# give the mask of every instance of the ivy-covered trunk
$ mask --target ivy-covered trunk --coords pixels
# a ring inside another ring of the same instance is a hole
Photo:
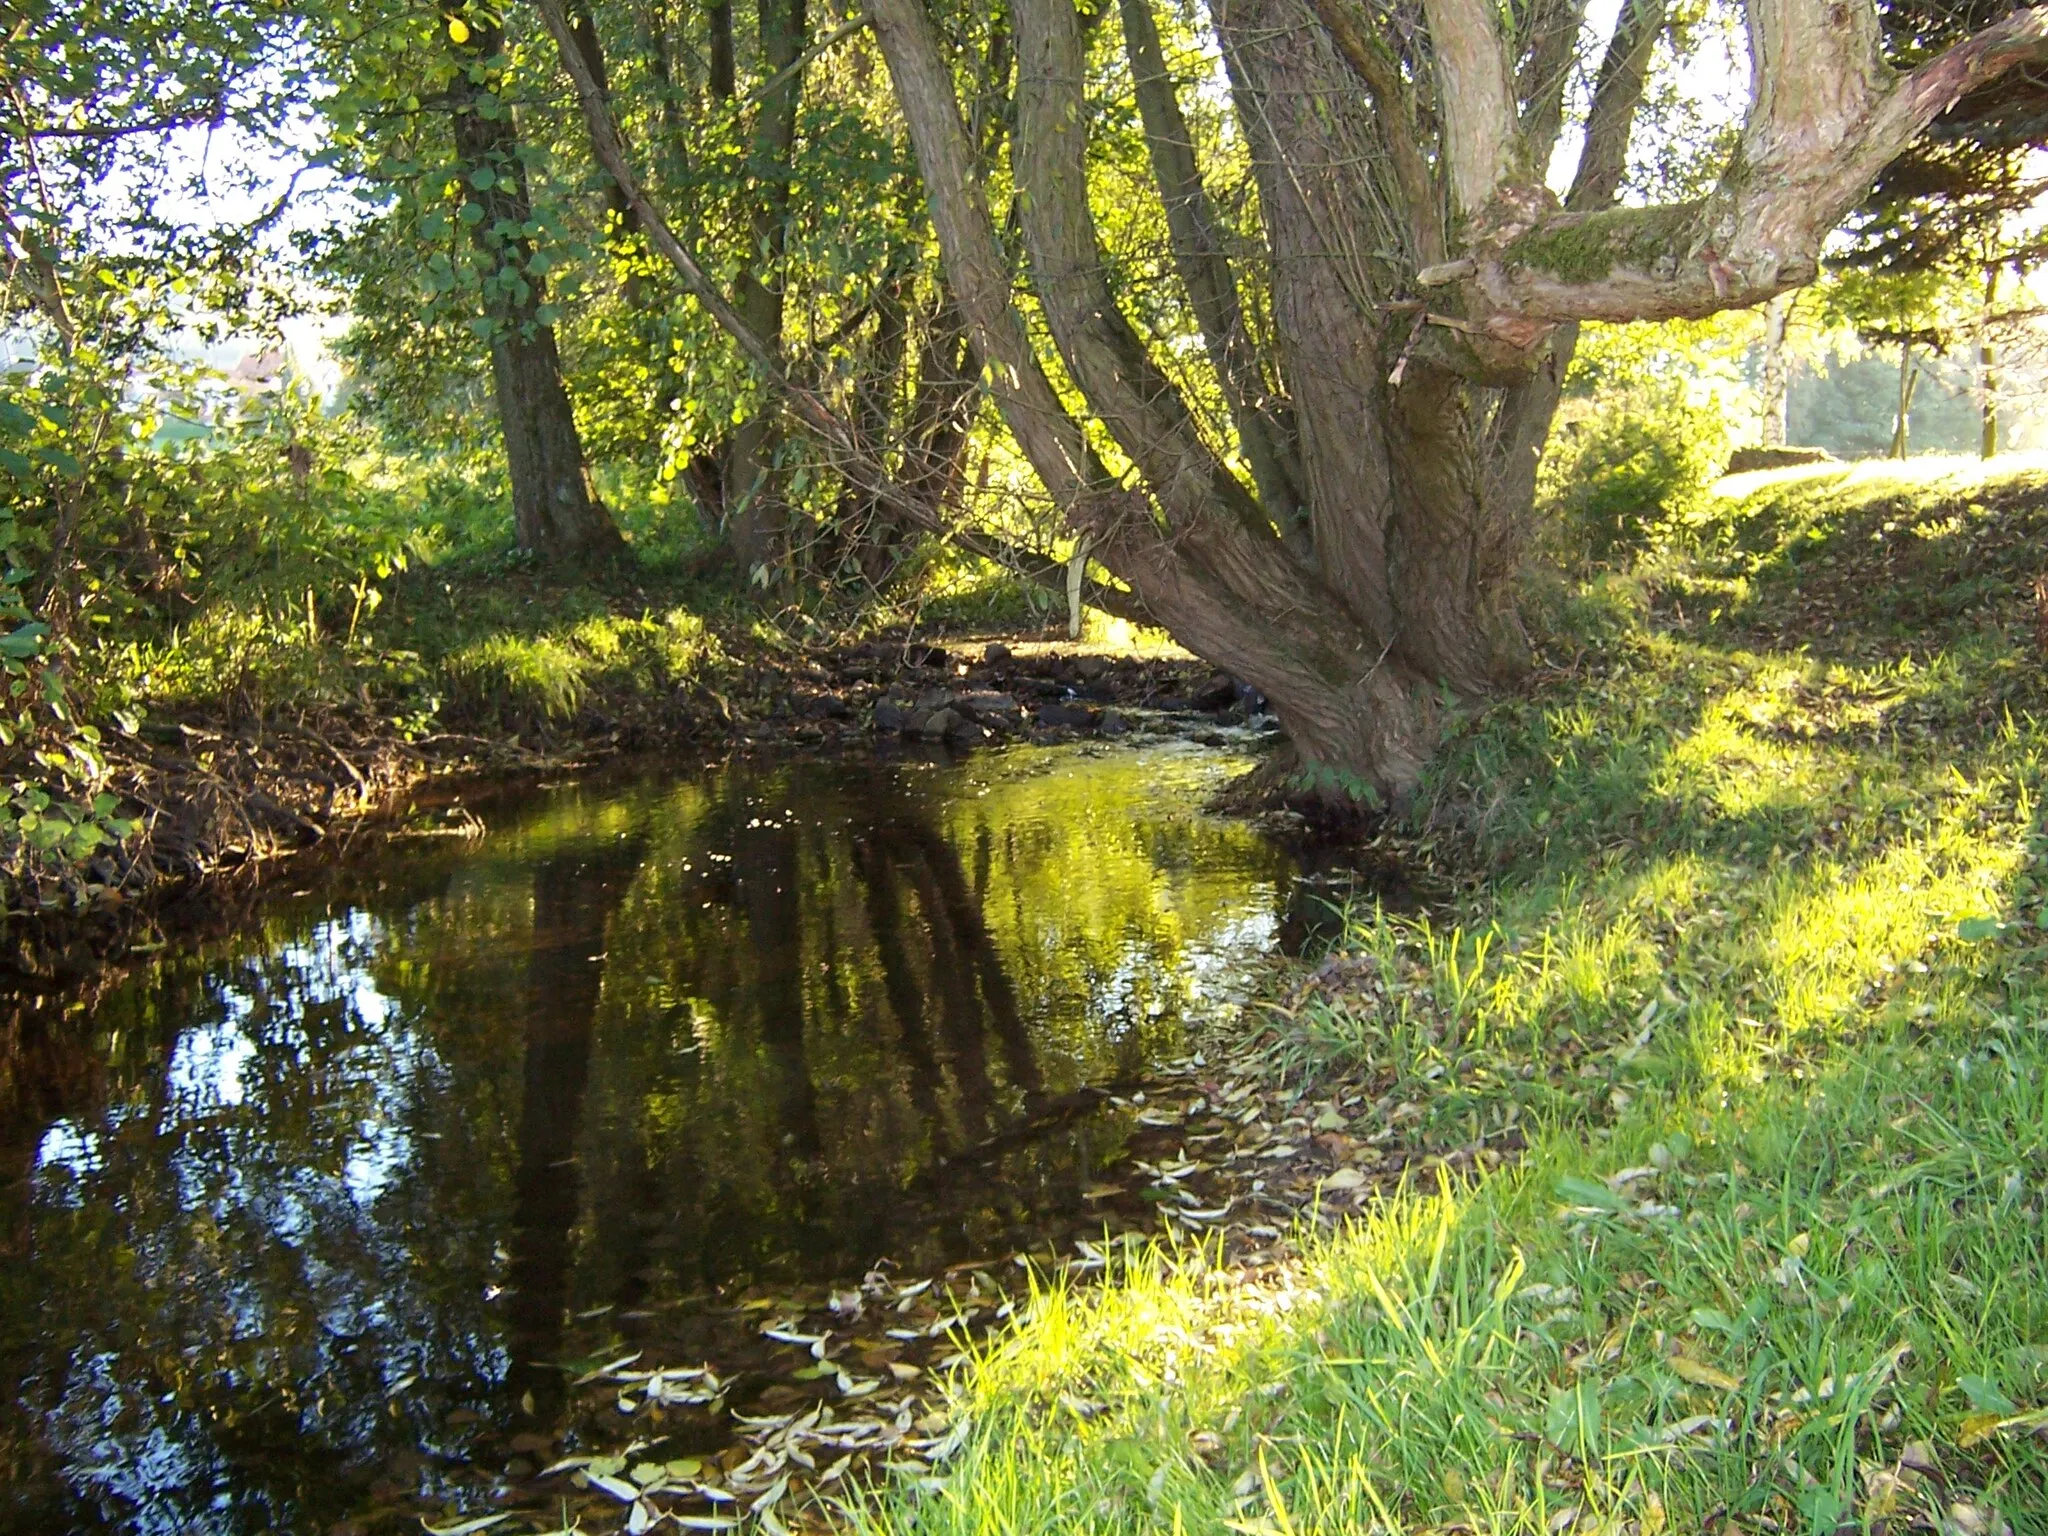
[[[615,524],[593,490],[564,380],[553,327],[545,320],[546,284],[524,230],[531,218],[521,147],[510,104],[499,94],[494,62],[504,55],[502,28],[472,12],[470,21],[452,18],[451,37],[458,64],[449,89],[457,157],[467,183],[461,214],[486,262],[483,280],[490,339],[493,385],[512,489],[515,534],[520,548],[548,555],[580,556],[609,553],[622,543]]]

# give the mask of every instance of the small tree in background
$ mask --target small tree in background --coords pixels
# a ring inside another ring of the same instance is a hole
[[[1898,348],[1899,370],[1889,456],[1899,460],[1908,456],[1910,413],[1928,355],[1945,355],[1958,338],[1976,322],[1973,293],[1954,273],[1935,267],[1891,273],[1851,266],[1835,275],[1819,293],[1823,312],[1830,321],[1849,329],[1867,346]]]

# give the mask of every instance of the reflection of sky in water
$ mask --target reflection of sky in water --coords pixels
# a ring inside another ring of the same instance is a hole
[[[182,1118],[195,1118],[215,1109],[240,1106],[244,1100],[243,1071],[258,1049],[237,1021],[255,1006],[252,999],[231,989],[223,989],[222,1000],[230,1011],[228,1020],[187,1030],[175,1045],[167,1071],[174,1112]]]
[[[105,1167],[98,1133],[84,1130],[69,1119],[54,1122],[39,1140],[31,1177],[38,1198],[76,1209],[84,1200],[78,1182]]]
[[[1177,1016],[1190,1025],[1200,1022],[1204,1010],[1240,1000],[1245,956],[1270,949],[1280,926],[1272,908],[1274,896],[1270,881],[1252,884],[1245,910],[1219,919],[1214,927],[1183,939],[1176,970],[1168,976],[1158,973],[1159,946],[1148,939],[1134,939],[1125,947],[1120,964],[1094,981],[1089,1004],[1110,1040],[1121,1040],[1143,1019]]]
[[[480,1291],[449,1300],[419,1264],[430,1235],[403,1194],[418,1148],[412,1122],[437,1112],[451,1085],[445,1063],[372,976],[382,932],[376,916],[358,909],[314,924],[296,941],[207,977],[205,1013],[171,1039],[153,1112],[144,1095],[108,1103],[92,1124],[66,1118],[47,1129],[38,1148],[32,1196],[43,1209],[157,1207],[168,1192],[191,1226],[130,1229],[124,1285],[139,1287],[150,1313],[78,1318],[83,1332],[64,1364],[62,1394],[43,1419],[43,1436],[67,1457],[70,1483],[147,1536],[271,1528],[275,1496],[252,1490],[207,1416],[181,1399],[254,1390],[258,1414],[288,1412],[312,1444],[367,1446],[389,1436],[382,1387],[430,1371],[447,1383],[501,1378],[506,1362],[482,1317]],[[144,1390],[136,1349],[170,1350],[192,1374],[186,1391]],[[400,1422],[400,1442],[430,1447],[440,1432],[427,1422]],[[335,1385],[351,1379],[375,1388],[336,1394]]]

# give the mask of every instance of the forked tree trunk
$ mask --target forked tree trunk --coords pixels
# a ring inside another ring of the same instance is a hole
[[[1150,359],[1109,292],[1087,205],[1084,137],[1063,126],[1082,119],[1080,38],[1071,10],[1058,0],[1019,0],[1013,9],[1020,57],[1016,170],[1033,279],[1067,371],[1142,476],[1147,495],[1111,488],[1050,389],[1009,308],[1009,281],[930,24],[914,0],[880,0],[872,12],[911,129],[950,276],[984,357],[995,364],[996,398],[1045,482],[1090,532],[1092,554],[1126,585],[1143,614],[1268,696],[1315,785],[1336,794],[1397,801],[1414,791],[1437,741],[1445,693],[1479,696],[1516,676],[1528,661],[1511,587],[1533,494],[1535,457],[1557,399],[1558,364],[1502,389],[1468,384],[1411,308],[1389,316],[1370,268],[1380,249],[1432,238],[1427,229],[1388,228],[1375,168],[1393,160],[1385,128],[1315,14],[1302,0],[1219,0],[1214,13],[1259,177],[1274,331],[1263,350],[1288,390],[1267,386],[1257,351],[1250,362],[1236,280],[1214,234],[1148,13],[1125,6],[1126,41],[1180,270],[1253,472],[1247,487],[1207,451],[1189,408]],[[1641,5],[1623,54],[1633,64],[1656,31]],[[1617,71],[1604,100],[1640,92],[1640,68]]]
[[[952,296],[1004,420],[1076,538],[1120,583],[1104,604],[1148,619],[1268,695],[1304,763],[1327,790],[1398,801],[1417,789],[1451,701],[1482,698],[1528,664],[1512,594],[1542,448],[1581,321],[1672,318],[1761,302],[1812,277],[1824,238],[1882,165],[1965,90],[2048,49],[2048,12],[2022,10],[1903,77],[1882,64],[1873,0],[1748,0],[1753,95],[1738,154],[1712,197],[1666,207],[1613,207],[1665,0],[1625,0],[1592,89],[1577,179],[1561,205],[1543,179],[1560,131],[1583,0],[1427,0],[1397,28],[1360,0],[1210,0],[1240,130],[1256,176],[1263,249],[1251,278],[1232,270],[1146,0],[1120,0],[1125,42],[1172,252],[1224,409],[1207,420],[1123,309],[1092,214],[1085,39],[1072,0],[1010,0],[1017,58],[1013,177],[1028,274],[1016,272],[989,210],[989,171],[924,0],[871,0],[868,9],[918,161]],[[809,424],[858,463],[861,436],[749,346]],[[619,175],[625,156],[592,80],[577,83],[600,158]],[[703,300],[719,300],[672,234],[663,247]],[[536,0],[576,72],[558,0]],[[1249,279],[1269,301],[1253,335],[1242,285]],[[748,325],[721,300],[710,307],[745,344]],[[1065,393],[1035,346],[1042,333],[1057,351]],[[1020,278],[1032,291],[1032,321],[1015,299]]]
[[[480,214],[470,225],[486,266],[484,288],[491,333],[492,379],[512,490],[515,536],[521,548],[550,556],[607,555],[622,546],[617,528],[593,489],[563,377],[553,328],[539,317],[545,298],[545,282],[533,269],[533,250],[521,231],[531,218],[518,132],[490,62],[504,53],[503,29],[474,9],[448,13],[467,28],[463,41],[450,43],[458,65],[448,91],[458,163],[463,167],[466,193]]]
[[[1888,456],[1896,461],[1908,458],[1910,413],[1918,377],[1913,365],[1913,348],[1910,340],[1901,341],[1901,360],[1895,412],[1895,425]]]
[[[923,173],[944,258],[1013,432],[1098,559],[1128,586],[1134,604],[1196,651],[1266,691],[1301,756],[1329,781],[1398,800],[1414,790],[1434,746],[1444,698],[1483,698],[1528,663],[1512,589],[1533,503],[1535,469],[1581,322],[1698,314],[1766,299],[1810,277],[1824,236],[1879,167],[1964,89],[2042,50],[2048,22],[2023,12],[1903,78],[1881,64],[1869,0],[1750,0],[1755,83],[1741,157],[1712,199],[1662,209],[1613,208],[1663,0],[1625,3],[1595,83],[1576,183],[1561,206],[1542,179],[1561,128],[1570,50],[1584,11],[1572,0],[1505,11],[1488,0],[1423,0],[1426,42],[1351,0],[1211,0],[1210,13],[1257,180],[1271,326],[1247,367],[1240,296],[1210,215],[1147,0],[1121,0],[1126,47],[1178,270],[1250,477],[1242,483],[1119,307],[1091,214],[1082,36],[1069,0],[1012,0],[1019,59],[1015,172],[1034,297],[1068,378],[1129,466],[1136,485],[1112,488],[1031,352],[961,128],[950,68],[918,0],[874,0],[870,8]]]

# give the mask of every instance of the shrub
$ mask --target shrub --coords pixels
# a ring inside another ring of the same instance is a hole
[[[1541,471],[1541,501],[1569,554],[1605,564],[1639,551],[1660,522],[1686,515],[1701,503],[1728,458],[1729,438],[1725,412],[1712,398],[1698,399],[1683,378],[1641,380],[1626,389],[1568,402],[1562,409]]]

